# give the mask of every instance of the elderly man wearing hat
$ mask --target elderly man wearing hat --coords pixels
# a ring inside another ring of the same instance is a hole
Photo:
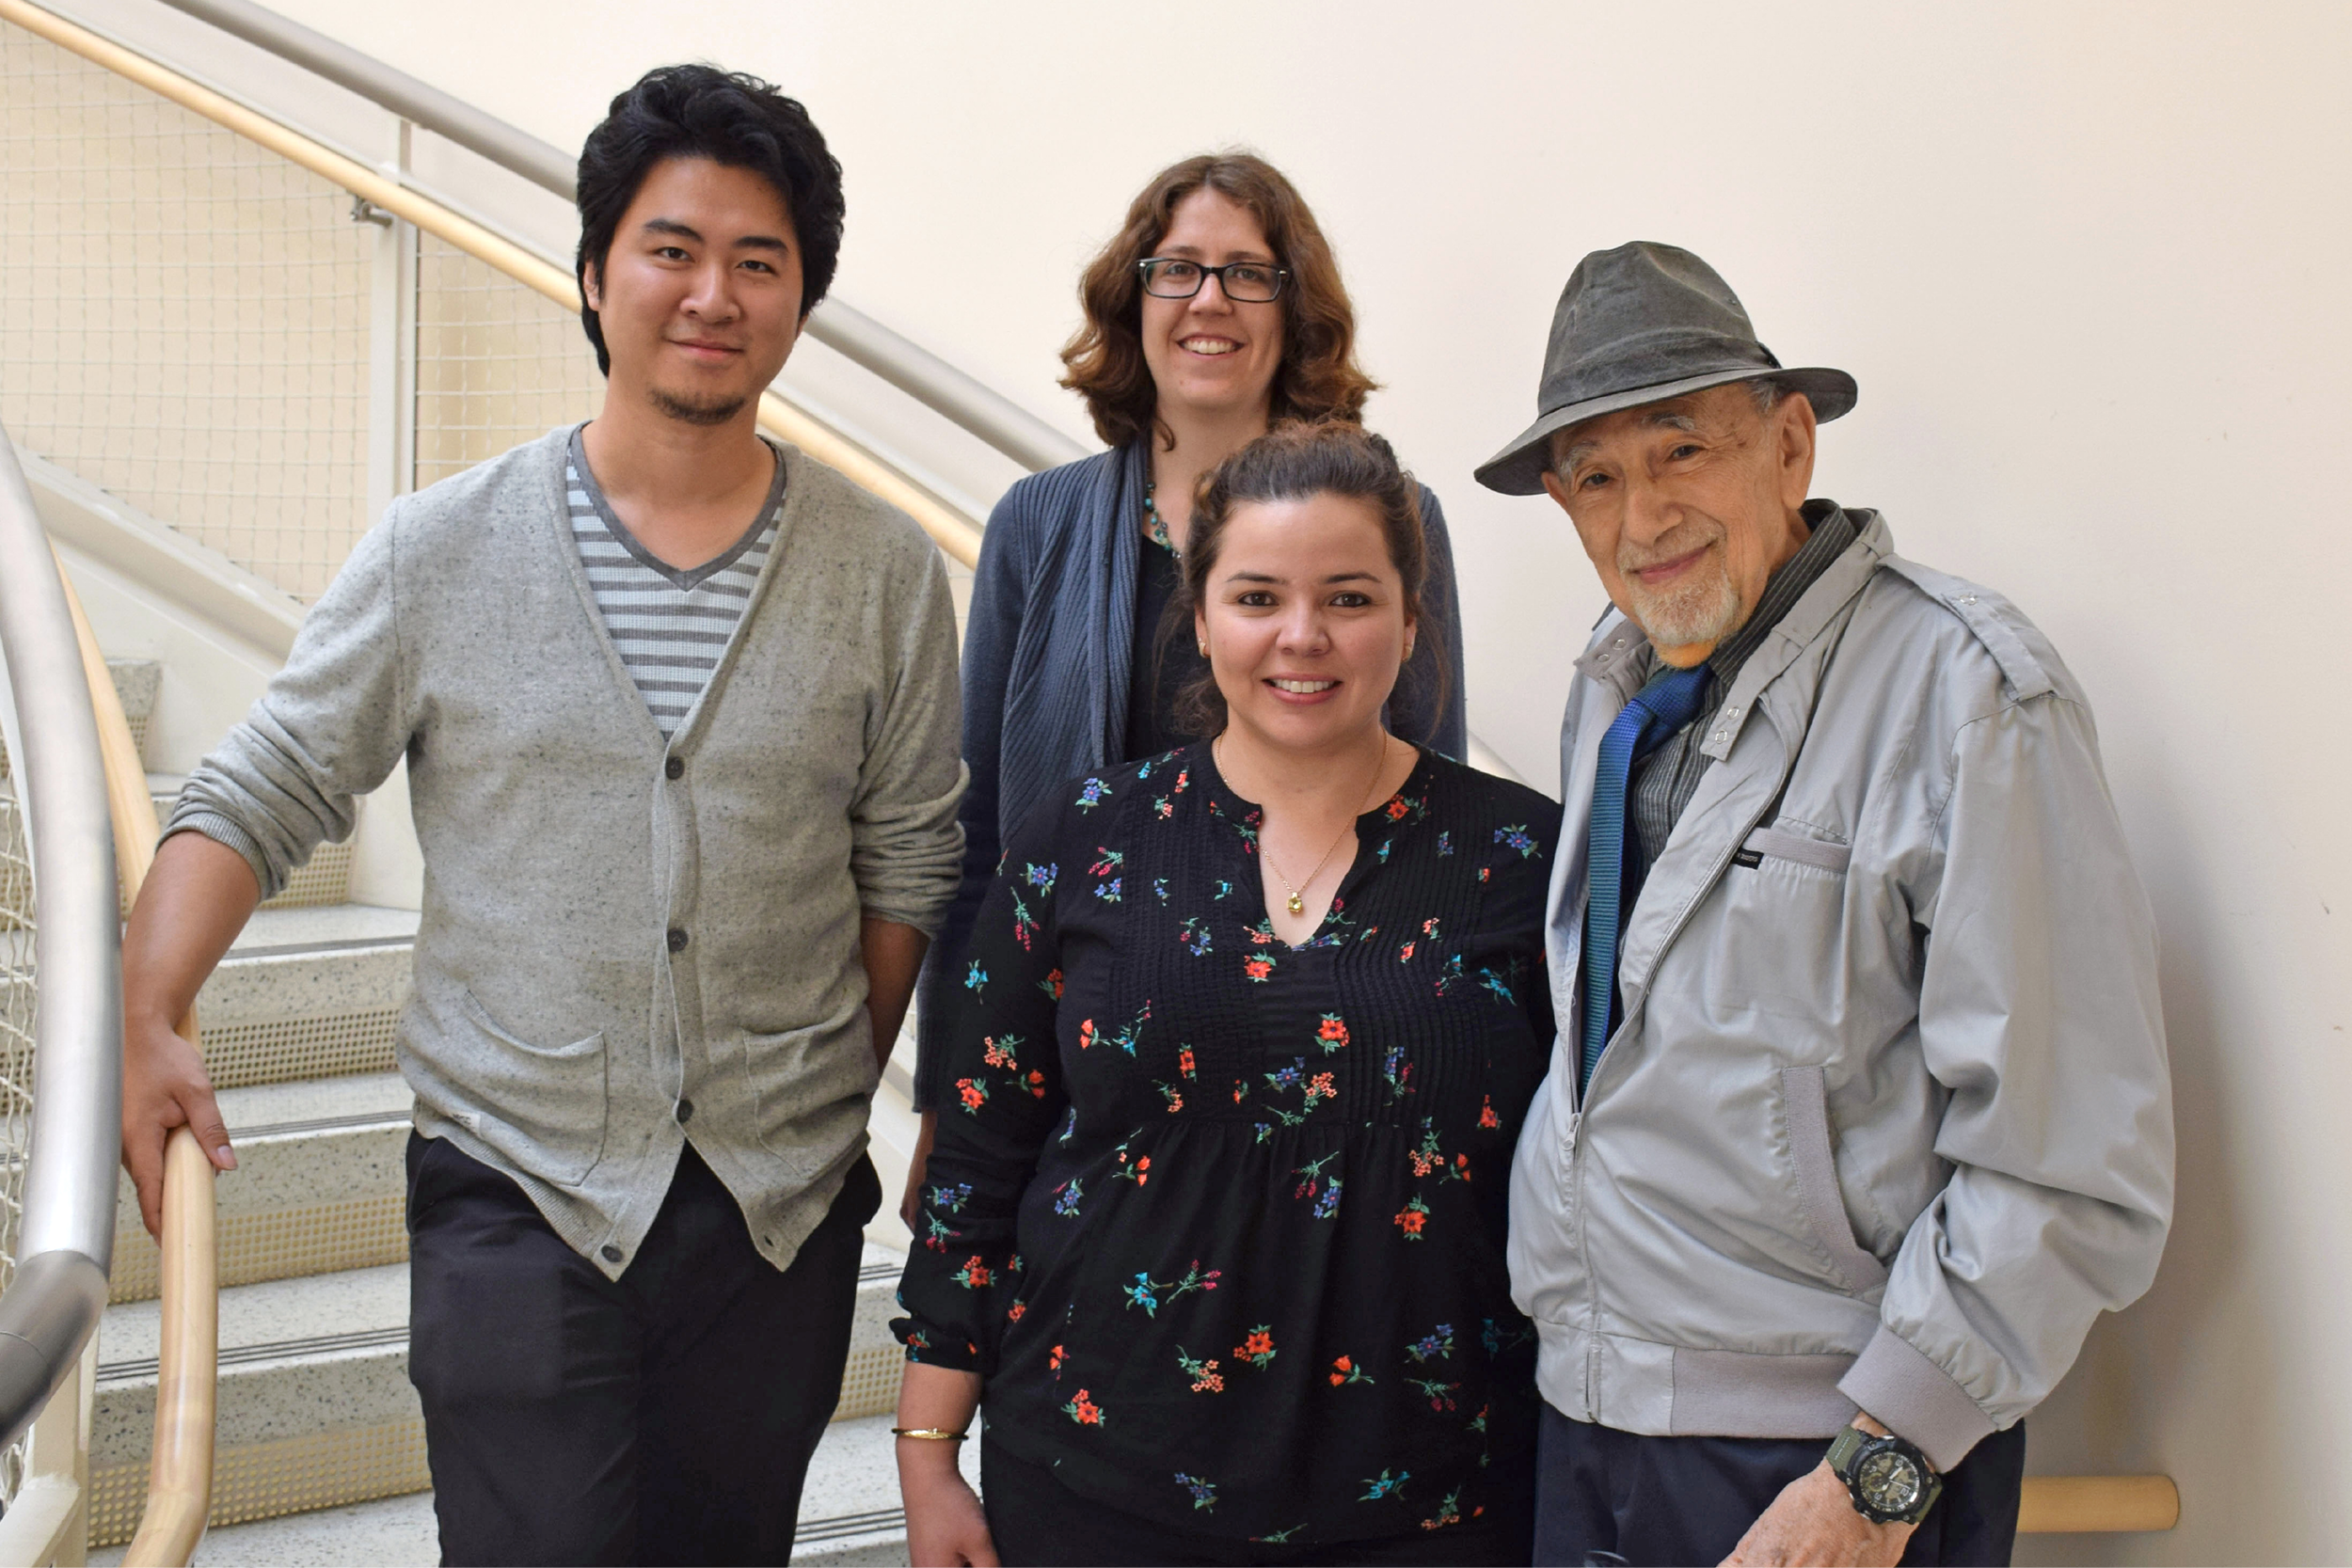
[[[1613,604],[1580,661],[1563,728],[1564,833],[1550,895],[1549,945],[1559,1043],[1518,1147],[1510,1207],[1513,1293],[1540,1331],[1539,1562],[2004,1562],[2014,1539],[2026,1415],[2071,1366],[2094,1318],[2137,1299],[2153,1278],[2172,1208],[2172,1121],[2151,917],[2106,788],[2088,699],[2042,634],[2001,595],[1900,558],[1880,515],[1808,497],[1818,424],[1854,407],[1856,384],[1841,371],[1781,368],[1720,276],[1686,250],[1637,243],[1585,258],[1558,305],[1534,423],[1476,476],[1505,494],[1548,493],[1568,515]]]

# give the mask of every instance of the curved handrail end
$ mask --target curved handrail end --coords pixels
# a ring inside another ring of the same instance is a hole
[[[109,1293],[106,1271],[80,1251],[52,1250],[23,1259],[5,1295],[0,1295],[0,1448],[12,1443],[29,1427],[71,1369],[104,1310]]]

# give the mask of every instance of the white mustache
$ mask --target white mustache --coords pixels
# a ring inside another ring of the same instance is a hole
[[[1692,521],[1682,526],[1644,548],[1622,543],[1615,561],[1620,573],[1629,576],[1639,571],[1683,556],[1717,542],[1724,536],[1722,529]]]

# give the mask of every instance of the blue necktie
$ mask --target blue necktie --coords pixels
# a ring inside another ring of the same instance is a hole
[[[1582,950],[1584,983],[1580,1089],[1587,1083],[1610,1036],[1615,1013],[1617,955],[1622,915],[1639,890],[1639,877],[1627,877],[1628,843],[1636,836],[1626,814],[1631,763],[1688,723],[1699,711],[1707,687],[1709,669],[1704,662],[1688,670],[1668,670],[1651,681],[1620,713],[1600,742],[1597,781],[1589,828],[1588,900]]]

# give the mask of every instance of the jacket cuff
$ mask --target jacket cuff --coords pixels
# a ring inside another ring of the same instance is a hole
[[[268,859],[257,840],[230,818],[214,811],[196,809],[175,813],[158,842],[184,832],[194,832],[237,852],[251,868],[264,903],[282,890],[282,884],[275,885]]]
[[[1839,1383],[1839,1390],[1857,1406],[1898,1435],[1918,1447],[1937,1472],[1948,1474],[1981,1439],[1996,1429],[1973,1398],[1938,1365],[1883,1324]]]

